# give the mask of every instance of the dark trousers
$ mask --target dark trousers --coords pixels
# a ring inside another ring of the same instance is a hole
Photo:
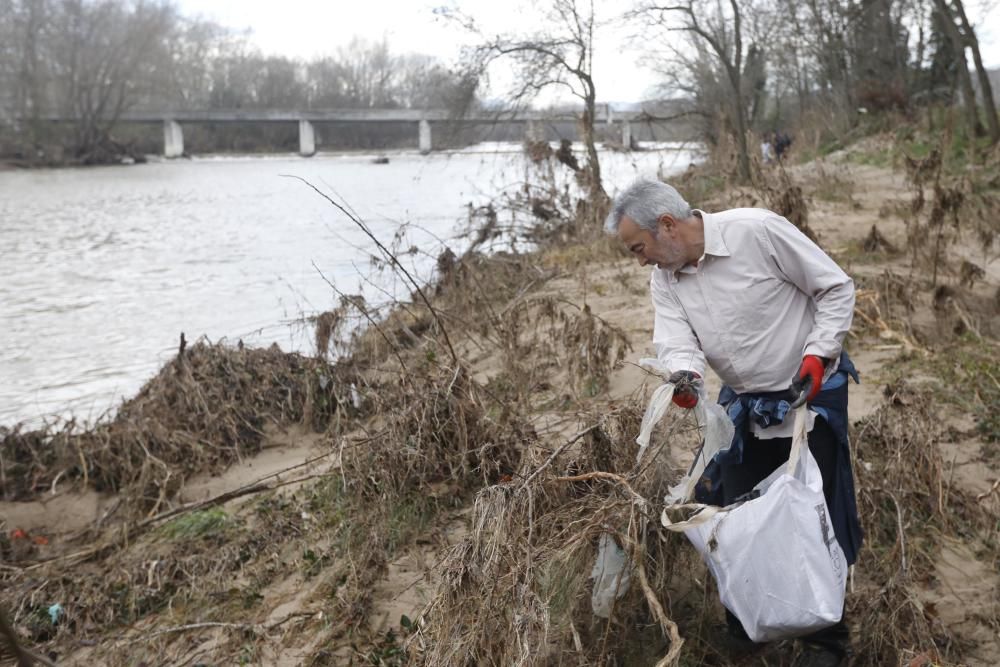
[[[753,487],[780,466],[787,462],[791,447],[791,438],[758,439],[750,433],[744,440],[742,464],[721,466],[724,501],[727,506],[736,498],[751,491]],[[817,417],[808,438],[810,451],[818,464],[824,481],[824,494],[830,507],[834,476],[842,451],[833,431],[824,419]],[[828,649],[842,655],[846,652],[849,639],[848,627],[843,619],[837,624],[801,638],[806,642]],[[729,630],[734,636],[749,639],[737,618],[727,608],[726,615]]]

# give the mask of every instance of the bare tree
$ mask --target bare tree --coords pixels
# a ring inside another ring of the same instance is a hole
[[[47,35],[43,0],[6,0],[0,3],[0,122],[11,125],[16,152],[32,157],[41,135],[46,75],[43,67],[45,60],[45,39]]]
[[[816,79],[827,103],[832,102],[849,118],[853,116],[855,104],[847,41],[847,37],[851,29],[847,4],[841,0],[807,0],[802,7],[805,13],[805,21],[796,21],[795,24],[809,57],[816,65]],[[793,0],[789,0],[788,10],[794,14]]]
[[[738,149],[738,171],[740,179],[746,183],[751,177],[748,137],[750,126],[748,115],[749,96],[744,84],[744,63],[747,57],[747,46],[744,42],[744,15],[746,9],[754,10],[751,0],[734,0],[711,2],[696,0],[682,0],[676,4],[662,5],[651,3],[642,4],[631,16],[670,33],[684,33],[691,37],[693,42],[704,44],[724,73],[731,97],[730,112],[732,116],[734,133]]]
[[[170,63],[162,51],[175,19],[172,7],[164,3],[140,2],[130,5],[110,0],[94,3],[77,0],[65,0],[56,7],[52,17],[54,38],[52,67],[54,79],[59,84],[57,105],[67,115],[74,118],[74,151],[84,162],[99,158],[122,113],[137,103],[151,88],[166,84]]]
[[[466,28],[481,37],[482,41],[473,51],[473,67],[478,76],[485,77],[490,66],[500,60],[515,64],[517,83],[510,95],[515,106],[531,100],[542,90],[553,87],[567,90],[584,104],[580,120],[581,132],[587,155],[585,177],[590,203],[595,219],[602,219],[609,200],[603,186],[595,136],[596,90],[593,74],[593,54],[594,34],[597,27],[593,0],[544,0],[542,9],[545,21],[545,29],[531,34],[510,34],[487,38],[474,21],[465,16],[452,13],[450,17],[461,22]]]
[[[831,96],[827,85],[821,85],[818,61],[816,54],[816,43],[822,38],[817,29],[810,25],[807,6],[795,0],[779,0],[775,9],[782,15],[782,20],[774,22],[772,33],[768,36],[769,46],[769,65],[772,71],[768,79],[774,104],[774,117],[788,124],[784,116],[794,111],[798,118],[815,107],[829,108]],[[785,101],[794,98],[794,104],[784,105]]]
[[[338,58],[343,67],[347,97],[356,101],[358,106],[369,108],[397,106],[393,97],[393,91],[399,58],[389,52],[388,42],[384,39],[371,45],[355,37],[348,47],[340,49]]]
[[[954,8],[960,23],[964,40],[964,45],[971,49],[982,96],[983,107],[986,117],[988,133],[992,144],[1000,143],[1000,122],[998,122],[996,107],[989,75],[984,66],[977,37],[974,30],[967,17],[962,0],[952,0]]]
[[[150,91],[136,105],[157,108],[208,108],[213,82],[213,70],[215,63],[223,59],[245,44],[245,36],[233,33],[222,26],[210,21],[180,17],[165,45],[171,66],[168,84]]]
[[[934,6],[942,18],[941,24],[944,28],[948,43],[953,51],[953,57],[956,64],[955,69],[963,99],[963,106],[969,131],[975,136],[983,135],[983,128],[979,118],[975,94],[972,84],[965,53],[965,41],[955,22],[955,18],[951,8],[946,0],[934,0]]]
[[[180,16],[168,0],[0,0],[0,154],[28,160],[59,161],[60,151],[47,150],[63,144],[72,159],[87,162],[115,161],[131,148],[118,144],[113,138],[124,112],[130,109],[267,108],[351,108],[368,107],[449,108],[458,104],[475,104],[475,88],[459,73],[451,72],[429,57],[392,54],[385,40],[371,44],[358,39],[335,56],[307,63],[281,56],[265,56],[250,43],[246,33],[235,32],[211,22]],[[206,132],[212,137],[238,139],[250,149],[260,137],[281,136],[287,128],[267,126],[250,133],[213,128]],[[58,127],[45,117],[56,115],[73,121]]]

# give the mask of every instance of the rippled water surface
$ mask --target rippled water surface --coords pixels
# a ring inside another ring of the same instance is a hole
[[[519,154],[477,150],[446,154],[392,154],[389,165],[373,165],[371,156],[264,157],[187,160],[118,167],[0,172],[0,425],[68,412],[90,420],[133,393],[175,352],[181,331],[191,341],[202,335],[263,345],[275,342],[285,349],[310,351],[310,333],[296,320],[330,308],[337,300],[323,275],[342,290],[377,298],[380,291],[359,277],[370,272],[366,252],[373,246],[343,214],[302,183],[280,175],[295,174],[343,197],[381,238],[389,241],[402,223],[410,222],[427,230],[410,229],[408,242],[428,251],[409,260],[425,278],[441,237],[460,247],[455,237],[464,226],[467,203],[479,204],[524,179],[523,159]],[[692,154],[679,150],[601,155],[610,192],[640,174],[686,168]]]

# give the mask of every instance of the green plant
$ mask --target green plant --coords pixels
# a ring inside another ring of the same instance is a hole
[[[386,540],[389,553],[394,553],[403,545],[409,542],[412,537],[419,534],[425,530],[435,515],[438,504],[434,498],[429,498],[421,493],[411,493],[392,504],[388,511],[386,526]]]
[[[864,166],[870,166],[882,168],[890,168],[893,164],[894,157],[892,149],[885,147],[876,147],[878,148],[856,149],[852,149],[848,154],[848,160],[853,163]]]
[[[367,653],[365,657],[368,663],[380,667],[401,667],[407,663],[407,657],[405,651],[399,642],[399,638],[394,631],[390,629],[372,649]]]
[[[305,548],[302,553],[303,573],[306,578],[313,577],[323,570],[332,560],[330,554],[321,551],[319,552],[311,548]]]
[[[977,338],[971,334],[966,334],[928,361],[934,374],[955,390],[947,393],[947,399],[958,407],[972,412],[975,418],[977,434],[989,445],[983,449],[996,464],[997,445],[1000,441],[1000,356],[994,343]]]
[[[234,521],[222,508],[211,508],[184,515],[164,525],[161,529],[162,534],[171,539],[198,539],[213,536],[219,536],[226,532],[229,527],[233,525]]]

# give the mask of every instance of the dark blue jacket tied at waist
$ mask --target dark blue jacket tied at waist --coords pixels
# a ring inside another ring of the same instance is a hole
[[[838,456],[832,495],[827,501],[836,536],[849,564],[855,563],[861,544],[862,533],[858,516],[849,447],[847,406],[848,402],[848,377],[859,383],[859,376],[846,352],[842,352],[838,369],[824,383],[819,393],[809,404],[809,408],[828,423],[835,435],[841,449]],[[695,499],[700,503],[723,506],[722,465],[738,465],[742,463],[744,442],[752,433],[751,425],[755,423],[764,428],[782,423],[790,409],[787,392],[737,394],[731,387],[723,386],[718,401],[725,408],[734,424],[735,430],[731,447],[719,451],[708,463],[695,491]]]

